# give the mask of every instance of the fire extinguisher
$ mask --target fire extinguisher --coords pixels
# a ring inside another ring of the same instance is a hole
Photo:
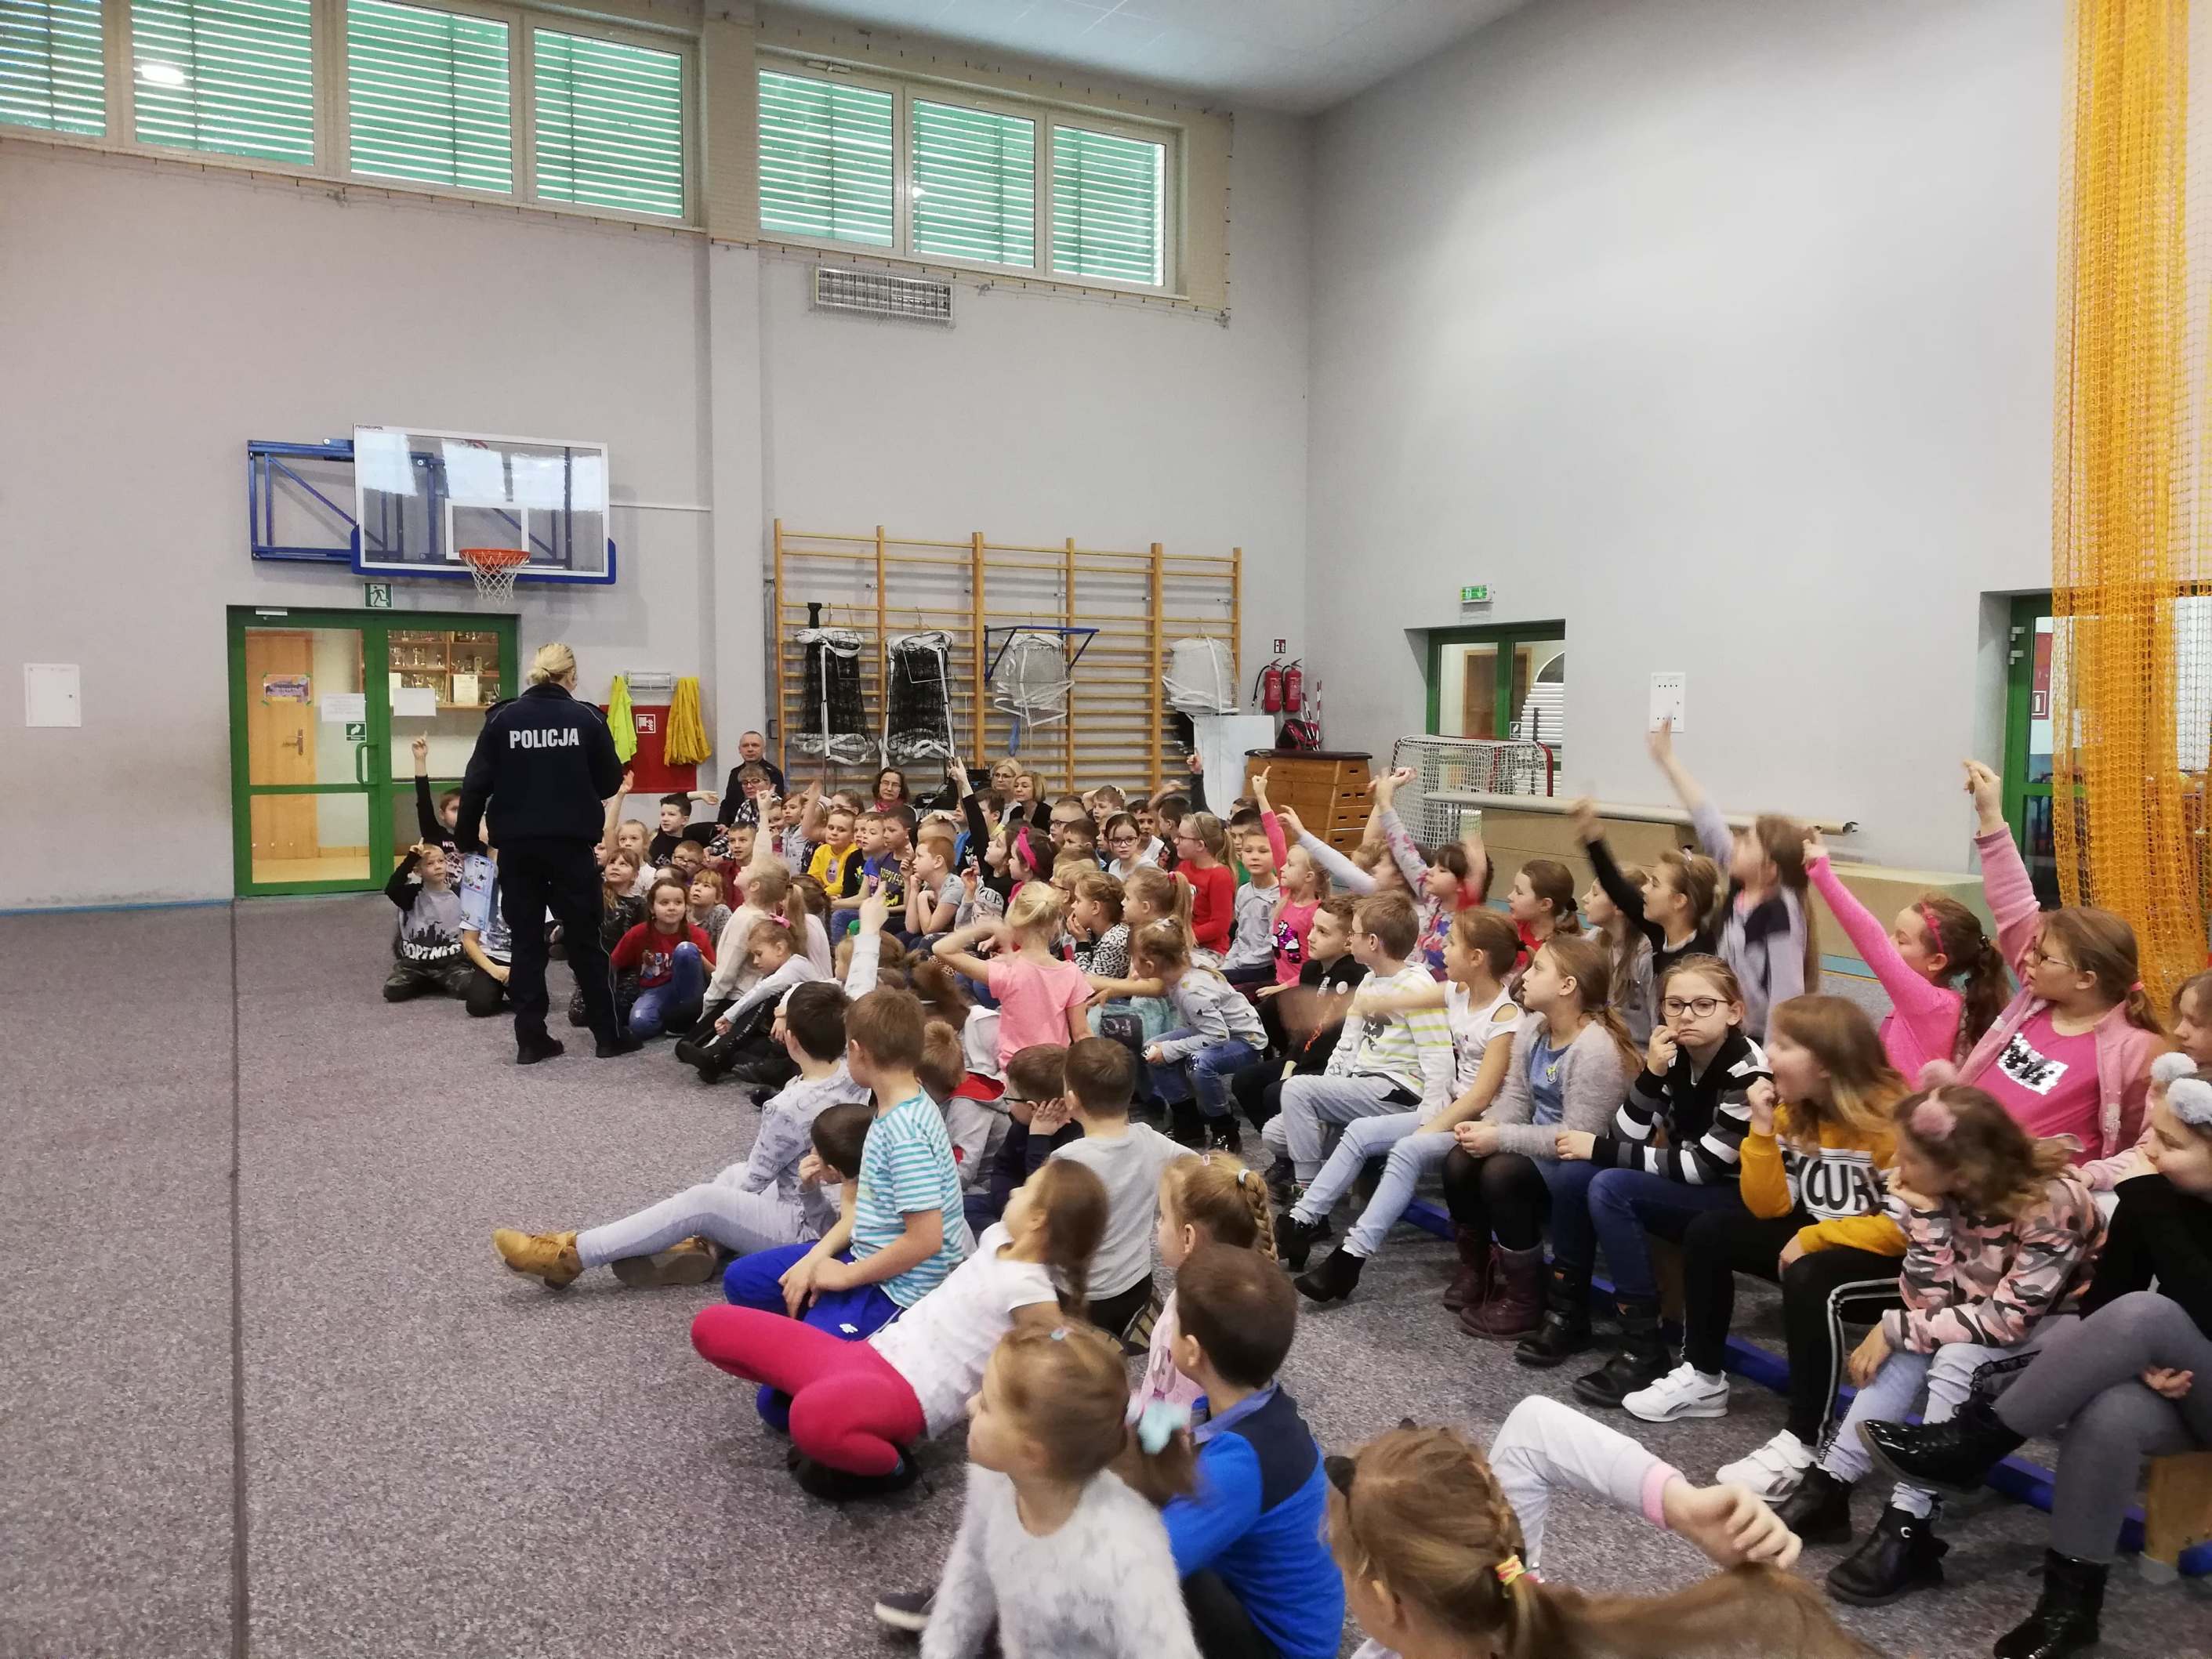
[[[1278,659],[1268,663],[1261,672],[1255,684],[1261,711],[1272,714],[1280,712],[1285,707],[1285,682],[1281,659]]]
[[[1287,714],[1297,715],[1301,712],[1304,700],[1301,659],[1292,659],[1282,678],[1282,708]]]

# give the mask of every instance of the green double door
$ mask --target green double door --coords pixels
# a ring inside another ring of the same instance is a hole
[[[239,896],[357,891],[380,888],[403,851],[418,838],[413,792],[415,742],[423,742],[434,791],[456,787],[489,708],[516,686],[516,622],[511,617],[235,607],[228,611],[234,880]]]
[[[1558,757],[1564,746],[1565,644],[1564,623],[1540,623],[1437,629],[1429,631],[1427,653],[1428,732],[1436,735],[1477,738],[1516,738],[1543,743]]]

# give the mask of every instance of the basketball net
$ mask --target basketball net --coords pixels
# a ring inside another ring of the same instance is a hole
[[[518,572],[527,558],[526,550],[511,548],[475,548],[459,550],[459,556],[470,566],[478,593],[488,600],[502,601],[512,597]]]

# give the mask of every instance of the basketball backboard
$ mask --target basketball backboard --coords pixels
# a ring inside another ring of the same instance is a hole
[[[609,456],[604,443],[520,438],[398,427],[356,427],[353,441],[354,527],[350,541],[353,568],[365,574],[471,580],[463,550],[507,547],[526,555],[516,577],[522,581],[605,584],[615,580],[615,550],[608,534]]]

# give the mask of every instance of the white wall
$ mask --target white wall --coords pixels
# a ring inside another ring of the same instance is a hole
[[[805,307],[801,266],[683,237],[408,201],[333,200],[325,193],[0,140],[0,667],[12,680],[25,660],[82,664],[83,729],[27,731],[10,710],[0,722],[0,846],[39,849],[0,873],[0,907],[204,898],[232,892],[224,607],[362,605],[350,572],[253,563],[247,556],[243,452],[248,438],[321,439],[366,422],[604,437],[614,452],[619,499],[714,505],[711,514],[618,511],[623,579],[613,589],[520,591],[523,652],[553,636],[576,645],[588,691],[628,665],[702,674],[711,729],[726,744],[763,713],[761,578],[766,526],[776,515],[822,528],[890,524],[915,535],[1074,535],[1247,549],[1246,653],[1299,630],[1305,558],[1306,131],[1301,123],[1239,121],[1232,209],[1233,327],[1123,305],[960,292],[958,329],[945,335],[817,316]],[[161,827],[161,855],[124,857],[78,829],[87,801]],[[398,582],[400,608],[474,609],[459,585]]]
[[[2048,586],[2052,351],[2064,9],[2058,0],[1541,1],[1322,118],[1316,138],[1310,581],[1332,742],[1376,748],[1423,725],[1421,629],[1455,623],[1461,583],[1492,583],[1498,622],[1566,619],[1575,757],[1561,787],[1632,801],[1664,795],[1641,750],[1650,672],[1689,673],[1685,757],[1726,805],[1861,818],[1866,853],[1893,862],[1963,867],[1969,823],[1957,799],[1957,761],[1976,742],[1982,592]]]

